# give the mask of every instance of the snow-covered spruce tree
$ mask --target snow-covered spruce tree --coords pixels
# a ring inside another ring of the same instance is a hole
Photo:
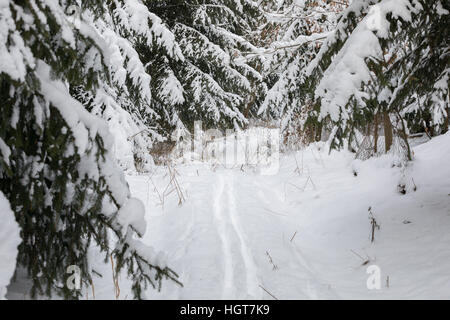
[[[22,242],[19,247],[18,263],[26,268],[33,282],[32,295],[56,293],[66,298],[78,298],[82,292],[70,289],[66,286],[67,267],[74,264],[80,268],[83,283],[90,283],[92,272],[87,255],[90,245],[99,247],[107,259],[111,255],[115,261],[116,272],[126,269],[133,282],[133,291],[136,298],[142,297],[142,291],[150,284],[157,287],[165,276],[176,281],[176,274],[167,268],[151,247],[147,247],[134,237],[145,233],[144,208],[138,200],[131,198],[126,181],[111,152],[113,142],[106,122],[89,112],[69,94],[72,88],[79,87],[93,96],[107,83],[114,86],[110,70],[112,56],[107,43],[91,22],[102,17],[106,8],[102,1],[83,1],[82,11],[89,10],[90,22],[82,13],[77,21],[67,16],[67,9],[76,2],[69,1],[43,1],[4,1],[0,3],[0,97],[2,104],[0,122],[0,190],[9,201],[21,229]]]
[[[297,131],[305,119],[304,114],[308,108],[309,102],[303,93],[303,88],[306,68],[316,55],[323,41],[335,27],[340,12],[348,5],[348,1],[306,0],[290,0],[276,1],[270,0],[264,2],[267,18],[267,22],[260,34],[269,40],[265,49],[258,54],[264,55],[264,76],[270,88],[259,110],[259,114],[270,119],[275,119],[279,121],[281,127],[285,134],[286,141],[299,139]]]
[[[153,103],[152,107],[161,117],[158,125],[167,132],[180,127],[191,131],[195,120],[202,120],[205,127],[226,128],[245,126],[248,118],[255,114],[259,102],[265,91],[265,86],[256,64],[247,62],[241,53],[256,50],[251,42],[252,34],[263,16],[256,2],[249,0],[150,0],[144,2],[149,10],[159,16],[174,34],[182,52],[183,59],[175,59],[156,49],[143,45],[138,50],[149,67],[152,78]]]
[[[351,147],[356,141],[355,136],[360,132],[378,137],[378,123],[383,121],[385,134],[385,151],[389,150],[392,143],[391,135],[401,137],[407,150],[407,157],[411,159],[407,136],[410,131],[427,129],[434,134],[448,130],[449,87],[448,82],[450,46],[449,39],[449,22],[450,4],[446,1],[398,0],[362,0],[353,2],[340,18],[336,31],[328,38],[308,72],[310,93],[315,99],[317,109],[309,114],[309,122],[317,125],[329,120],[333,128],[332,147],[341,147],[345,139]],[[377,145],[375,138],[375,150]]]
[[[136,48],[146,48],[153,51],[157,51],[176,62],[183,58],[173,35],[166,27],[157,16],[149,12],[147,7],[141,1],[135,0],[104,1],[102,15],[96,19],[92,19],[93,13],[88,10],[83,11],[84,19],[92,21],[92,25],[106,42],[111,58],[108,67],[111,79],[111,83],[102,82],[94,97],[80,87],[76,87],[72,89],[74,95],[90,112],[101,116],[106,119],[115,138],[115,154],[122,167],[129,168],[136,164],[138,170],[146,167],[150,161],[148,152],[154,141],[159,141],[163,139],[155,128],[155,123],[161,116],[152,109],[152,87],[156,85],[148,71],[158,74],[158,67],[153,64],[144,65]],[[168,82],[161,84],[159,90],[154,90],[155,96],[161,92],[169,92],[173,89]]]

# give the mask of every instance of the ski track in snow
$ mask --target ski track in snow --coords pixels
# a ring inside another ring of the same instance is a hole
[[[256,299],[261,298],[261,290],[258,283],[257,270],[249,248],[246,244],[245,236],[239,220],[239,213],[237,210],[236,201],[234,193],[234,180],[219,173],[218,175],[214,201],[214,214],[217,231],[220,237],[222,246],[224,263],[223,290],[222,298],[229,299],[236,297],[236,293],[244,294],[243,298],[252,298]],[[244,268],[243,272],[235,272],[236,267]],[[238,291],[236,289],[241,287],[245,282],[245,287]]]
[[[321,283],[310,266],[308,266],[293,243],[283,241],[279,228],[286,225],[286,216],[281,212],[278,216],[275,211],[283,212],[286,207],[282,194],[275,192],[263,177],[255,181],[255,176],[248,176],[240,171],[228,170],[218,170],[214,172],[203,171],[201,176],[195,176],[190,184],[190,196],[185,204],[177,209],[183,222],[178,230],[170,232],[178,235],[179,243],[171,256],[171,261],[178,260],[182,267],[174,268],[180,270],[181,280],[185,285],[184,289],[176,287],[174,291],[162,295],[169,297],[203,299],[273,299],[272,294],[278,298],[294,298],[311,299],[336,297],[325,284]],[[266,254],[269,250],[277,259],[281,264],[279,270],[273,270]],[[286,296],[282,290],[286,286],[297,294],[292,297]],[[288,257],[288,261],[278,260],[279,256]],[[151,297],[160,298],[155,292]],[[260,224],[261,218],[267,222]]]
[[[260,298],[261,294],[261,290],[258,284],[257,270],[249,248],[246,243],[245,236],[239,220],[239,214],[237,210],[235,195],[234,184],[234,179],[230,178],[227,178],[225,186],[228,194],[229,215],[233,229],[237,236],[239,241],[241,257],[244,263],[246,276],[245,282],[246,282],[247,295],[250,297],[255,299]]]
[[[223,176],[220,176],[217,185],[215,193],[213,210],[215,219],[215,225],[221,241],[224,264],[223,289],[222,298],[226,299],[230,299],[233,295],[233,288],[234,290],[233,281],[234,274],[233,269],[233,261],[231,251],[231,247],[227,233],[227,227],[223,211],[223,209],[227,209],[222,200],[224,192],[225,185]]]
[[[157,206],[157,195],[149,196],[148,183],[144,176],[133,178],[133,193],[147,202],[147,217],[149,224],[153,229],[147,230],[148,237],[145,241],[166,252],[172,268],[179,274],[184,287],[168,284],[164,285],[161,293],[153,290],[148,291],[148,298],[153,299],[167,298],[172,299],[275,299],[315,299],[337,297],[328,286],[321,281],[302,256],[295,244],[286,240],[283,235],[292,232],[288,212],[293,209],[287,205],[282,193],[265,177],[239,170],[219,169],[212,172],[208,167],[198,170],[187,169],[184,174],[189,182],[184,185],[188,200],[178,208],[175,196],[165,199],[165,207]],[[162,169],[158,187],[165,187],[164,173]],[[268,258],[268,251],[277,266],[275,270]]]

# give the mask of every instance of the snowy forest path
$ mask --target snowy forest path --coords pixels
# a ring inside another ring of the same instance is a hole
[[[145,241],[167,253],[172,268],[180,274],[180,279],[184,287],[166,284],[160,293],[149,291],[149,298],[204,299],[301,299],[336,298],[330,287],[321,282],[315,271],[301,254],[299,244],[291,240],[296,217],[293,208],[285,198],[283,189],[269,176],[260,175],[248,170],[218,168],[214,171],[206,167],[185,167],[176,169],[180,171],[180,183],[186,192],[186,202],[179,207],[175,198],[165,200],[164,209],[154,205],[157,201],[157,196],[140,195],[139,190],[152,190],[143,185],[139,187],[137,181],[132,182],[136,187],[132,193],[146,201],[150,221]],[[164,173],[154,179],[158,188],[158,179],[164,180]],[[176,197],[174,193],[170,197]]]
[[[239,220],[239,214],[237,210],[234,192],[234,179],[219,173],[217,180],[217,189],[214,196],[214,215],[216,219],[216,226],[222,245],[224,264],[223,295],[223,299],[230,299],[235,298],[237,294],[243,295],[243,298],[251,298],[256,299],[261,298],[262,293],[260,288],[254,261],[246,242],[245,236]]]
[[[161,292],[150,288],[145,293],[147,299],[332,299],[427,298],[431,297],[440,298],[449,296],[448,281],[448,268],[450,257],[448,252],[450,216],[449,180],[441,178],[450,176],[450,171],[430,170],[430,168],[446,168],[450,144],[448,135],[413,148],[417,159],[408,171],[392,166],[390,155],[364,162],[354,160],[354,154],[347,152],[331,152],[322,143],[281,158],[279,172],[271,176],[261,175],[250,166],[231,168],[201,164],[180,164],[176,166],[177,178],[186,200],[180,205],[177,192],[171,190],[170,175],[166,167],[158,167],[148,175],[127,175],[132,195],[142,200],[146,208],[147,229],[143,242],[166,254],[167,265],[179,274],[183,287],[169,281],[163,281]],[[97,297],[115,299],[110,265],[104,263],[102,256],[97,253],[98,261],[95,266],[104,276],[95,280],[95,293]],[[374,264],[381,268],[381,289],[376,291],[367,289],[368,267]],[[371,243],[368,215],[369,205],[381,228],[376,233],[376,241]],[[397,187],[399,181],[410,181],[410,188],[414,186],[412,178],[417,185],[406,194],[399,194]],[[125,274],[120,277],[120,288],[129,286]],[[444,262],[431,266],[430,261],[439,258]],[[122,290],[121,299],[131,294]],[[432,150],[439,150],[440,154],[432,155]]]

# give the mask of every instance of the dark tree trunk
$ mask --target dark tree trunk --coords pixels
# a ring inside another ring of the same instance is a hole
[[[445,133],[449,130],[450,120],[450,108],[448,108],[446,109],[447,115],[444,121],[443,132],[441,133]]]
[[[321,122],[317,125],[315,135],[315,140],[316,142],[321,141],[322,131],[322,122]]]
[[[385,111],[386,112],[383,112],[384,133],[385,135],[385,152],[388,152],[390,149],[392,145],[393,139],[393,132],[392,125],[390,120],[389,113]]]
[[[374,119],[374,153],[376,154],[378,151],[378,133],[378,114],[375,114]]]

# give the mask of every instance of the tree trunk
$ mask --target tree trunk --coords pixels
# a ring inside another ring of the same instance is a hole
[[[315,127],[312,123],[309,127],[309,143],[311,143],[315,142]]]
[[[375,114],[374,119],[374,152],[375,154],[379,151],[377,149],[378,135],[378,114]]]
[[[449,130],[450,120],[450,108],[446,108],[447,114],[447,115],[444,121],[443,132],[441,133],[445,133]]]
[[[246,119],[250,118],[249,117],[249,113],[251,108],[254,104],[256,96],[255,92],[254,91],[251,93],[251,97],[250,100],[247,104],[246,108],[244,110],[243,114]]]
[[[317,142],[321,141],[322,133],[322,122],[321,122],[317,125],[315,135],[315,141]]]
[[[403,139],[407,148],[407,157],[410,162],[412,159],[411,149],[408,140],[408,136],[406,133],[406,129],[405,124],[402,117],[401,116],[400,112],[397,110],[395,110],[398,118],[399,119],[402,126],[402,128],[400,134],[400,135]]]
[[[390,120],[389,113],[385,111],[384,113],[383,111],[384,132],[385,134],[385,152],[387,153],[390,149],[392,145],[393,139],[393,132],[392,125]]]

